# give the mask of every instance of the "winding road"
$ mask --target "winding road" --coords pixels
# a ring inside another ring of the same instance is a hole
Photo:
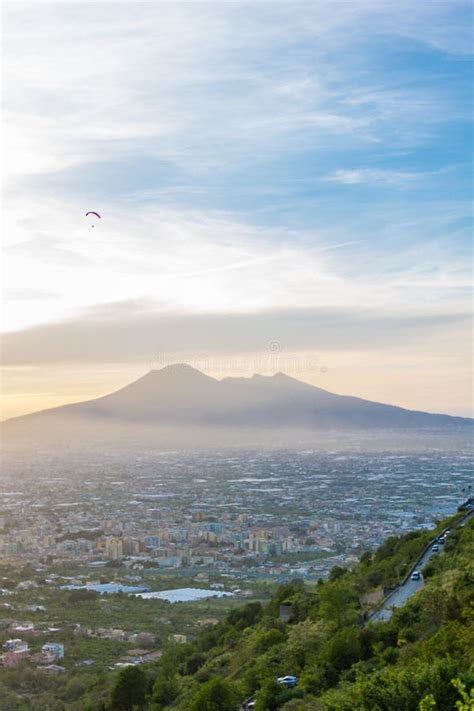
[[[412,568],[402,584],[386,597],[381,606],[369,616],[366,623],[382,621],[387,621],[391,618],[394,608],[398,608],[403,606],[413,594],[423,587],[424,583],[423,577],[421,570],[433,556],[439,555],[443,554],[444,545],[440,543],[438,552],[432,550],[432,546],[437,542],[437,535],[429,544]],[[456,524],[450,527],[451,531],[463,524],[474,515],[474,511],[472,509]],[[411,580],[411,574],[416,570],[420,571],[420,580]],[[443,533],[449,529],[443,529]]]
[[[445,529],[432,539],[416,562],[410,570],[403,583],[385,598],[381,606],[370,615],[364,625],[366,625],[372,622],[385,621],[390,620],[394,609],[403,606],[411,596],[423,587],[424,582],[421,570],[433,556],[443,554],[444,548],[444,544],[439,544],[439,551],[433,551],[432,548],[437,541],[438,537],[442,535],[448,530],[452,531],[461,526],[474,515],[474,509],[470,509],[457,523],[452,525],[449,529]],[[240,708],[240,711],[249,711],[255,707],[255,695],[245,700]],[[420,571],[420,579],[416,580],[411,580],[411,576],[414,570]]]

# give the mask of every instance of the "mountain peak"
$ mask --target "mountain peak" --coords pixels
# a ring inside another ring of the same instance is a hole
[[[207,379],[213,380],[211,378],[199,370],[188,364],[184,363],[177,363],[173,364],[170,364],[160,369],[154,369],[148,372],[144,377],[148,379],[156,379],[157,377],[181,377],[183,376],[188,377],[192,376],[196,378]]]
[[[289,380],[294,381],[295,379],[288,375],[280,371],[278,372],[276,372],[272,377],[275,379],[280,380],[284,379],[285,380]]]
[[[290,428],[294,431],[345,430],[366,430],[397,427],[405,429],[461,426],[472,425],[472,420],[418,412],[332,393],[280,372],[268,376],[257,374],[249,378],[225,378],[218,380],[207,375],[186,363],[175,363],[149,372],[137,380],[114,392],[97,399],[71,405],[18,419],[28,427],[31,422],[42,423],[54,433],[60,417],[61,431],[66,417],[73,432],[78,418],[94,431],[98,427],[108,428],[113,422],[122,427],[126,424],[174,427],[185,429],[189,427],[212,428],[223,427],[268,431],[275,428]],[[217,442],[221,429],[216,429],[215,436]]]

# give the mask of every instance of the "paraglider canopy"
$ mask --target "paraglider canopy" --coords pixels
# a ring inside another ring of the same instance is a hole
[[[100,220],[101,218],[100,214],[94,211],[90,211],[86,213],[86,216],[91,215],[91,214],[96,215]]]

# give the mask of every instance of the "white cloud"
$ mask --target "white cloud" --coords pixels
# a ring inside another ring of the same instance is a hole
[[[104,218],[92,228],[81,203],[59,201],[27,202],[21,198],[6,227],[10,244],[4,255],[9,266],[5,274],[6,303],[4,329],[11,330],[77,315],[94,305],[126,300],[148,300],[161,313],[252,313],[275,308],[346,307],[356,304],[361,308],[420,309],[432,314],[463,310],[466,301],[465,288],[469,281],[469,265],[454,252],[450,240],[424,241],[423,260],[419,261],[419,248],[411,236],[424,231],[425,224],[400,227],[407,244],[402,248],[399,240],[389,234],[378,246],[368,243],[360,227],[348,232],[342,227],[327,232],[297,229],[259,227],[227,212],[178,209],[162,205],[134,207],[129,205],[106,204],[100,209]],[[15,297],[18,290],[26,295],[22,300]],[[36,290],[29,300],[27,296],[33,285]],[[57,296],[50,299],[51,289]]]
[[[6,288],[56,293],[59,298],[12,299],[5,310],[5,329],[67,317],[95,304],[124,299],[151,299],[164,310],[202,312],[370,303],[374,299],[387,306],[410,300],[409,290],[400,295],[399,284],[423,285],[426,290],[463,283],[447,250],[430,258],[427,271],[420,275],[406,257],[393,266],[394,245],[384,254],[371,254],[363,226],[316,220],[317,229],[263,227],[251,214],[184,204],[202,190],[208,174],[222,175],[223,189],[233,190],[225,178],[242,169],[248,177],[259,163],[285,158],[296,150],[311,149],[314,155],[385,140],[394,128],[410,143],[428,121],[443,120],[433,88],[386,88],[379,73],[372,79],[360,64],[360,44],[388,34],[412,38],[454,54],[465,52],[464,29],[443,3],[379,2],[360,0],[346,3],[311,2],[141,3],[10,2],[5,4],[5,142],[8,176],[4,218],[8,242]],[[146,185],[128,194],[126,203],[111,190],[101,201],[104,222],[93,231],[83,218],[86,208],[82,196],[61,185],[62,172],[85,169],[93,175],[98,163],[125,162],[135,157],[154,157],[173,167],[180,184],[153,189]],[[416,180],[414,172],[365,169],[334,170],[328,179],[334,183],[384,182],[389,185]],[[334,244],[359,241],[339,252],[320,252]],[[53,191],[46,180],[51,173],[60,173]],[[432,294],[424,300],[433,309]],[[172,203],[180,192],[181,206]],[[254,189],[266,192],[264,183]]]
[[[458,360],[466,355],[466,324],[455,316],[466,312],[470,275],[464,232],[470,210],[446,175],[447,188],[422,198],[419,194],[427,182],[441,179],[437,149],[449,144],[456,154],[456,121],[470,119],[462,100],[466,75],[460,71],[471,45],[470,5],[462,0],[415,2],[411,0],[179,1],[9,1],[3,3],[3,99],[5,280],[4,329],[18,331],[11,337],[17,362],[51,360],[64,346],[68,363],[86,350],[93,370],[104,357],[149,361],[156,350],[152,328],[173,325],[165,347],[191,349],[198,338],[207,355],[221,346],[257,348],[261,337],[282,339],[283,347],[336,348],[333,386],[349,393],[362,361],[353,368],[354,346],[371,355],[370,374],[358,393],[380,397],[381,380],[392,388],[393,402],[404,389],[421,405],[438,398],[441,375],[450,399],[462,401],[468,388],[458,378]],[[14,412],[40,407],[42,400],[19,396],[34,384],[52,394],[59,378],[56,366],[45,376],[35,370],[27,386],[21,373],[13,389],[21,402]],[[364,204],[350,185],[383,186],[385,197]],[[98,208],[104,218],[93,230],[83,213]],[[98,315],[115,319],[108,344]],[[71,369],[62,374],[65,400],[71,398]],[[427,375],[426,364],[435,357],[437,366]],[[27,327],[40,325],[35,341]],[[96,386],[105,371],[95,371]],[[379,378],[372,365],[380,359]],[[137,342],[128,342],[137,328]]]
[[[92,228],[81,204],[52,202],[29,206],[22,200],[18,205],[17,219],[11,219],[8,231],[10,245],[4,254],[10,266],[5,276],[5,290],[27,290],[33,283],[38,291],[48,291],[53,284],[58,298],[54,301],[36,296],[29,301],[14,298],[7,304],[5,328],[16,328],[69,315],[95,304],[121,299],[151,299],[163,309],[192,312],[257,310],[278,305],[306,305],[314,300],[336,299],[340,281],[330,266],[331,256],[340,249],[346,252],[354,247],[350,240],[330,242],[313,233],[258,228],[237,220],[226,213],[176,210],[162,207],[136,210],[127,206],[103,206],[103,219]]]
[[[391,32],[447,47],[450,52],[462,51],[462,26],[453,37],[439,27],[441,18],[450,13],[441,4],[381,3],[362,0],[346,3],[308,2],[295,3],[134,3],[5,2],[5,82],[6,168],[10,175],[41,174],[103,159],[124,157],[144,151],[194,171],[226,166],[229,161],[250,161],[256,152],[281,150],[285,143],[322,143],[326,134],[355,134],[358,140],[375,140],[380,130],[386,131],[387,105],[408,134],[416,129],[419,116],[442,118],[433,108],[432,90],[381,90],[363,85],[350,65],[354,47],[363,37]],[[332,55],[344,37],[345,53],[337,63]],[[310,56],[304,44],[312,44]]]
[[[407,315],[357,307],[306,309],[281,308],[249,314],[245,312],[188,314],[165,313],[155,310],[152,303],[134,301],[109,304],[101,308],[94,308],[75,318],[5,334],[2,339],[2,364],[14,367],[52,363],[83,363],[141,362],[159,354],[169,362],[209,355],[232,354],[270,354],[269,344],[275,342],[282,359],[298,353],[337,351],[352,352],[362,349],[369,351],[405,352],[406,345],[426,352],[440,333],[447,339],[454,333],[459,340],[465,339],[468,314],[462,313],[431,316],[417,312]]]
[[[339,169],[322,179],[325,182],[346,185],[378,185],[382,184],[390,186],[395,186],[402,187],[411,185],[416,181],[426,180],[437,176],[441,176],[453,171],[460,166],[454,165],[435,170],[420,170],[416,171],[396,170],[385,168],[367,168]]]
[[[326,182],[339,183],[345,185],[372,184],[384,183],[390,185],[396,185],[405,184],[422,178],[426,174],[420,173],[413,173],[404,171],[365,169],[357,169],[337,170],[325,179]]]

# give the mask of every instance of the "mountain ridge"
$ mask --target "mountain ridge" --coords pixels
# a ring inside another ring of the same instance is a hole
[[[250,428],[256,430],[277,430],[281,428],[310,431],[393,428],[438,428],[443,429],[464,428],[473,424],[473,419],[418,411],[347,395],[339,395],[299,380],[281,372],[268,376],[256,374],[250,377],[228,377],[218,380],[184,363],[180,363],[150,371],[134,381],[113,392],[94,399],[39,411],[4,421],[1,426],[5,433],[39,425],[46,426],[55,420],[60,427],[80,421],[82,426],[114,425],[144,427],[168,426],[182,428]]]

